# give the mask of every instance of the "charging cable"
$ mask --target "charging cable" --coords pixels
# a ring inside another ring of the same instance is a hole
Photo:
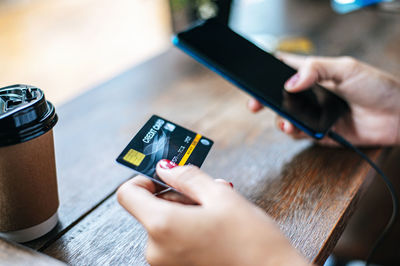
[[[382,178],[386,185],[391,195],[393,208],[392,214],[390,219],[386,226],[374,244],[366,259],[366,265],[369,265],[374,254],[381,244],[384,239],[392,228],[394,224],[397,219],[398,213],[398,198],[395,190],[392,183],[379,167],[365,154],[360,150],[354,146],[340,135],[332,131],[328,131],[328,136],[333,140],[343,146],[349,148],[355,152],[366,161],[369,163]]]

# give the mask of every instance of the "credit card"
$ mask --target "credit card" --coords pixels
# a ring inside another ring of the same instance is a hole
[[[189,130],[156,115],[153,115],[133,138],[116,160],[122,164],[149,178],[164,187],[171,188],[156,176],[156,164],[162,159],[167,159],[181,166],[191,164],[200,167],[204,161],[213,144],[213,141],[199,134]]]

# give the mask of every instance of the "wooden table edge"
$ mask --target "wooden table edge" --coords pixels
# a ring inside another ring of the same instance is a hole
[[[349,220],[356,210],[356,208],[361,198],[367,190],[369,186],[372,182],[373,178],[376,178],[377,173],[366,161],[363,165],[364,169],[362,173],[365,177],[362,183],[359,187],[351,201],[349,203],[347,208],[343,212],[335,227],[333,229],[317,255],[312,262],[317,265],[323,265],[326,260],[332,252],[345,229],[347,224]],[[378,148],[370,158],[376,163],[380,165],[382,162],[388,155],[393,148],[387,147],[385,148]]]

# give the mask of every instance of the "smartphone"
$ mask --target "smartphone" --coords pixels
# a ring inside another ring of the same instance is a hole
[[[317,139],[323,138],[339,117],[349,110],[347,103],[341,98],[316,83],[308,90],[296,93],[289,93],[284,88],[285,82],[297,71],[263,50],[253,43],[232,30],[227,26],[214,19],[210,19],[198,23],[187,30],[179,33],[173,37],[173,43],[198,61],[244,90],[264,105],[272,109],[309,135]]]

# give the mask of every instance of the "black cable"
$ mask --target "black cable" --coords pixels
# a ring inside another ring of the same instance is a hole
[[[386,185],[391,195],[392,199],[393,209],[391,217],[389,221],[384,229],[374,244],[367,257],[366,261],[366,265],[369,265],[372,257],[378,248],[382,243],[383,239],[387,236],[388,233],[392,228],[394,224],[397,219],[398,213],[398,198],[395,190],[392,183],[378,166],[365,154],[346,140],[343,137],[332,131],[328,131],[328,136],[333,140],[343,146],[351,149],[354,151],[366,161],[369,163],[382,178]]]

